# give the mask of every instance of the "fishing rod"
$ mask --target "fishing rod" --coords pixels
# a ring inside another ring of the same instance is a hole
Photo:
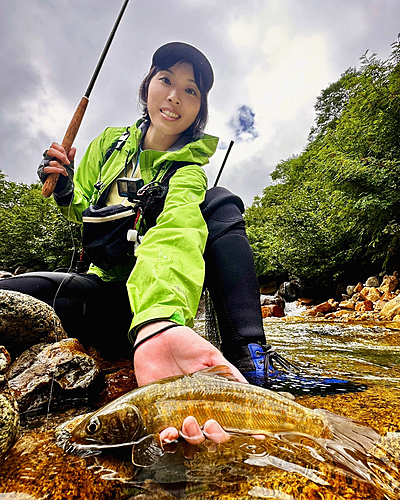
[[[218,183],[220,178],[226,162],[229,155],[232,147],[234,143],[234,141],[231,141],[229,145],[228,149],[226,153],[223,161],[217,176],[213,187],[216,187]]]
[[[91,79],[86,91],[79,104],[72,118],[64,137],[61,145],[65,150],[67,155],[68,155],[76,136],[89,102],[89,97],[104,61],[126,8],[129,0],[125,0],[112,30],[107,41]],[[59,177],[59,173],[50,173],[47,177],[42,189],[43,196],[47,198],[53,193]]]

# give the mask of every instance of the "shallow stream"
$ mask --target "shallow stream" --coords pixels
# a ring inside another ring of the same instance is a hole
[[[41,416],[33,420],[24,428],[20,439],[0,466],[0,500],[77,499],[81,500],[134,499],[279,499],[283,500],[400,499],[400,442],[395,435],[389,451],[384,447],[379,450],[363,451],[348,443],[340,443],[330,446],[299,435],[276,435],[263,441],[248,437],[235,436],[225,445],[204,444],[194,449],[180,443],[176,453],[166,455],[151,468],[135,468],[130,461],[130,449],[121,449],[112,453],[83,458],[68,454],[55,445],[54,428],[60,423],[87,409],[71,409],[60,415]],[[303,371],[319,377],[334,377],[367,386],[365,390],[353,392],[339,391],[335,394],[315,395],[312,390],[297,397],[295,401],[310,408],[324,408],[337,414],[347,416],[373,428],[383,437],[389,432],[400,432],[400,324],[306,322],[293,315],[280,319],[267,319],[264,324],[267,339],[281,355],[300,366]],[[204,330],[204,322],[198,321],[197,330]]]

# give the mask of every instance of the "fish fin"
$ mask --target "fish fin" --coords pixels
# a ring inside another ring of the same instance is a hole
[[[375,456],[379,458],[386,458],[386,455],[393,457],[396,461],[400,461],[400,432],[388,432],[385,436],[381,437],[375,448],[370,452]]]
[[[199,375],[203,375],[215,377],[220,377],[233,381],[238,382],[238,380],[234,375],[231,369],[226,365],[218,365],[216,366],[208,367],[199,371],[194,373],[194,375],[199,374]]]
[[[134,443],[132,451],[132,463],[137,466],[142,467],[151,467],[163,454],[163,449],[159,438],[159,434],[151,434],[146,436],[138,441]]]
[[[314,412],[324,416],[328,423],[328,427],[334,438],[338,439],[343,443],[347,444],[358,450],[364,452],[368,452],[377,444],[380,439],[379,435],[373,428],[369,427],[362,423],[344,416],[335,414],[325,409],[315,409]]]
[[[292,401],[295,401],[296,398],[295,397],[293,394],[287,392],[283,392],[279,391],[277,393],[283,397]]]

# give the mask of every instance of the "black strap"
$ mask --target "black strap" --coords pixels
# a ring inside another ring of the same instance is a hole
[[[143,217],[146,223],[147,229],[156,225],[156,220],[163,210],[165,202],[169,187],[169,182],[171,178],[176,172],[179,169],[183,167],[188,165],[193,164],[193,162],[185,161],[174,161],[169,167],[164,174],[161,180],[157,183],[161,188],[161,195],[157,196],[152,199],[151,198],[143,204],[142,209]]]
[[[100,167],[99,178],[94,187],[99,190],[102,188],[103,184],[101,180],[101,173],[103,167],[111,156],[114,151],[121,151],[126,142],[130,136],[130,127],[126,127],[126,131],[114,142],[106,152],[103,158],[102,163]],[[106,201],[111,189],[111,185],[109,185],[103,192],[100,196],[95,206],[102,208],[106,206]]]
[[[148,340],[152,338],[169,329],[176,327],[183,326],[175,323],[162,328],[159,330],[151,334],[145,338],[141,340],[137,343],[135,344],[132,350],[133,358],[138,347]]]

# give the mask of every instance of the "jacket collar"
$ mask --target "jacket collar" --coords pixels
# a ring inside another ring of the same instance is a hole
[[[195,142],[196,141],[187,136],[182,136],[172,145],[171,145],[167,152],[174,152],[179,150],[183,147],[191,142]],[[144,119],[137,121],[137,127],[139,131],[140,131],[142,135],[141,138],[141,142],[142,142],[146,134],[149,127],[149,120]]]

